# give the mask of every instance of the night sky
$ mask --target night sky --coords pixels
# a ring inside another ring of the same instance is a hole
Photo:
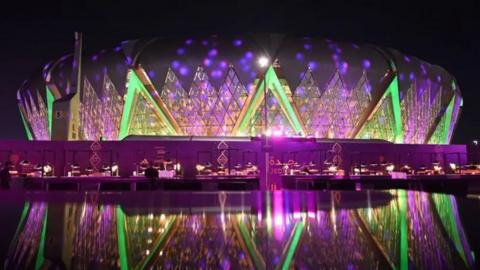
[[[402,52],[441,66],[454,75],[459,83],[464,99],[464,107],[453,139],[453,143],[468,143],[475,139],[480,139],[480,92],[478,88],[480,77],[480,15],[480,1],[442,1],[417,3],[418,1],[353,1],[353,5],[345,1],[282,1],[266,2],[258,1],[182,1],[156,1],[154,5],[135,1],[79,1],[75,4],[37,2],[34,6],[20,0],[12,7],[2,6],[0,13],[0,121],[0,139],[24,139],[25,135],[17,107],[15,94],[21,83],[48,62],[73,51],[73,31],[84,32],[84,47],[87,54],[116,46],[121,40],[160,36],[187,36],[191,35],[254,32],[267,32],[324,37],[339,41],[366,43],[395,48]]]

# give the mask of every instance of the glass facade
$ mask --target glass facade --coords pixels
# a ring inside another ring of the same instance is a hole
[[[164,40],[155,42],[135,54],[121,47],[114,48],[115,55],[122,54],[126,62],[109,60],[101,63],[101,56],[95,55],[83,71],[80,93],[80,120],[77,131],[68,131],[80,134],[80,140],[120,140],[130,135],[173,136],[254,136],[261,134],[280,136],[297,136],[336,139],[381,139],[396,143],[422,144],[426,143],[449,144],[462,104],[462,99],[453,77],[440,68],[393,50],[388,53],[379,53],[382,49],[373,49],[356,45],[340,44],[327,40],[285,38],[282,42],[272,38],[270,42],[280,42],[275,55],[262,44],[239,38],[230,43],[228,38],[211,37],[206,39]],[[64,80],[70,69],[67,58],[63,58],[49,69],[46,92],[37,91],[46,87],[36,82],[22,88],[18,96],[19,107],[27,130],[35,141],[52,139],[52,125],[58,112],[52,111],[52,105],[70,92],[69,82]],[[262,70],[255,61],[262,55],[268,55],[271,63]]]

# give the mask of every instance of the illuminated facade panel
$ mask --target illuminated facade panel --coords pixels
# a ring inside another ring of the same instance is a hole
[[[236,37],[207,37],[203,39],[157,39],[142,43],[127,41],[109,53],[94,54],[90,63],[82,63],[80,71],[71,57],[63,57],[45,70],[41,81],[27,82],[18,92],[19,107],[29,138],[36,140],[60,139],[69,140],[121,140],[130,135],[168,136],[255,136],[262,134],[277,136],[295,136],[337,139],[381,139],[396,143],[449,143],[462,106],[462,97],[453,77],[441,68],[391,49],[355,45],[314,38],[278,37],[278,35],[256,35],[234,36]],[[260,67],[257,60],[262,57],[268,61],[267,66]],[[30,89],[47,89],[33,97]],[[439,121],[449,106],[449,118]],[[455,96],[453,106],[447,103]],[[80,107],[71,105],[78,100]]]

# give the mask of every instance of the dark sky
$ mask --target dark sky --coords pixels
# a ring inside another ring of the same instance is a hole
[[[270,2],[256,1],[204,1],[186,0],[155,1],[153,5],[134,0],[126,1],[78,1],[74,4],[39,1],[32,5],[20,0],[15,6],[3,5],[0,11],[0,116],[0,138],[25,138],[16,103],[15,93],[23,81],[49,61],[72,51],[73,47],[73,32],[77,30],[84,33],[86,52],[110,48],[123,40],[143,37],[254,32],[271,32],[326,37],[334,40],[373,44],[394,48],[445,68],[457,78],[464,98],[464,107],[454,138],[454,143],[466,143],[480,136],[480,92],[479,85],[480,69],[478,64],[480,60],[480,1],[367,1],[361,0],[349,2],[340,0],[334,1],[289,1],[279,0]]]

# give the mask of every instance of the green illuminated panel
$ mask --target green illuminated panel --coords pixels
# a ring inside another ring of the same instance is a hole
[[[451,100],[445,112],[439,122],[435,130],[431,136],[428,142],[430,144],[447,144],[448,142],[448,136],[449,130],[451,123],[453,109],[455,101],[455,95]]]
[[[131,134],[140,135],[176,135],[176,131],[158,105],[144,86],[134,71],[130,71],[128,84],[127,95],[125,103],[121,122],[119,139],[122,139]]]
[[[267,119],[269,129],[282,129],[285,133],[304,134],[301,124],[294,111],[294,109],[287,95],[272,66],[270,66],[266,73],[266,80],[268,85],[267,94]],[[257,86],[255,95],[250,104],[243,119],[241,121],[239,129],[239,133],[255,135],[261,133],[265,127],[264,118],[264,80],[261,80]]]
[[[399,99],[397,78],[395,77],[380,100],[377,108],[373,115],[368,119],[356,137],[362,139],[383,139],[391,142],[402,143],[403,141],[403,134],[401,114],[400,103]]]
[[[55,99],[52,92],[48,86],[46,86],[47,105],[47,111],[48,125],[48,129],[50,137],[51,139],[52,135],[51,133],[52,131],[52,121],[53,121],[52,117],[53,107],[53,103]]]

